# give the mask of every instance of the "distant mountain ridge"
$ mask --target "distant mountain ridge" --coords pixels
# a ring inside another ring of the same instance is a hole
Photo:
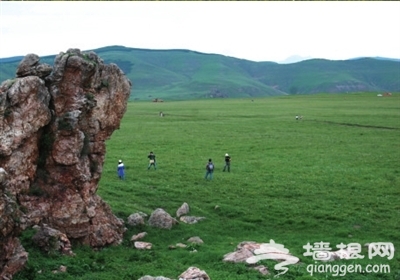
[[[400,60],[387,58],[360,58],[336,61],[321,59],[310,59],[288,64],[281,64],[273,62],[257,62],[216,54],[209,54],[183,49],[161,50],[130,48],[119,46],[109,46],[93,50],[107,63],[116,63],[133,83],[131,99],[138,100],[150,100],[154,98],[161,98],[167,100],[180,100],[206,98],[255,97],[294,94],[332,93],[355,92],[363,91],[368,92],[400,92]],[[0,81],[14,78],[16,68],[22,57],[0,58]],[[42,56],[41,61],[52,65],[56,55]]]

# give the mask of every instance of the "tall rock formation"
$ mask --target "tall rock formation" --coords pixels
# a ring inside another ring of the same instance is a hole
[[[74,239],[94,247],[99,247],[111,244],[118,244],[122,241],[125,228],[122,220],[113,215],[110,208],[96,193],[101,175],[106,151],[105,142],[118,127],[127,107],[131,84],[122,71],[114,64],[106,65],[94,52],[84,53],[77,49],[70,49],[65,53],[61,53],[55,58],[54,65],[41,64],[37,55],[29,54],[21,62],[17,70],[15,79],[4,81],[0,87],[0,165],[7,173],[5,182],[1,183],[0,200],[0,279],[11,276],[23,266],[28,256],[18,240],[18,234],[24,229],[31,226],[45,224],[64,233],[70,239]]]

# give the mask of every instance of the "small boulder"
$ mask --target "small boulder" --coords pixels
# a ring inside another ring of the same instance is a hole
[[[270,273],[267,268],[267,267],[264,266],[264,265],[260,265],[252,268],[258,271],[263,275],[267,275],[270,274]]]
[[[197,222],[205,219],[205,217],[201,217],[189,216],[182,216],[181,218],[180,216],[180,221],[181,221],[188,224],[193,224],[197,223]]]
[[[35,243],[46,252],[53,252],[58,251],[66,255],[74,255],[71,249],[71,245],[70,241],[65,234],[44,224],[40,227],[38,226],[36,227],[37,231],[35,235],[31,238]]]
[[[128,225],[133,226],[143,225],[145,224],[144,219],[145,217],[146,219],[147,215],[141,212],[139,212],[130,215],[127,220]]]
[[[135,248],[139,249],[140,250],[150,250],[152,248],[152,244],[147,242],[142,242],[136,241],[134,244]]]
[[[194,237],[192,237],[187,240],[187,242],[198,244],[202,244],[204,243],[202,239],[200,237],[196,236]]]
[[[143,239],[147,234],[147,232],[142,232],[136,235],[134,235],[131,237],[131,241],[136,241],[140,239]]]
[[[54,274],[58,273],[62,272],[60,273],[65,273],[67,271],[67,267],[62,265],[60,265],[60,266],[57,270],[53,270],[52,273]]]
[[[155,277],[147,275],[145,276],[144,276],[138,279],[139,280],[172,280],[172,279],[161,276],[157,276]]]
[[[148,221],[149,225],[154,227],[166,229],[171,229],[173,225],[178,224],[178,221],[170,216],[166,211],[160,208],[157,208],[151,215]]]
[[[253,253],[249,250],[244,248],[237,250],[234,252],[229,253],[224,255],[223,261],[230,262],[238,263],[241,262],[245,262],[248,258],[253,257]]]
[[[205,271],[198,269],[200,268],[194,267],[189,267],[186,271],[181,274],[178,279],[181,280],[210,280],[210,278]]]
[[[180,217],[184,215],[188,214],[190,209],[189,210],[189,206],[186,202],[184,203],[183,203],[181,207],[177,210],[176,215],[178,217]]]

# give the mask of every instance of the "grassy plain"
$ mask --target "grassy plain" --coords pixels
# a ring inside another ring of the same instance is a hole
[[[223,263],[222,259],[225,254],[234,251],[237,244],[243,241],[254,241],[268,243],[271,239],[283,245],[301,260],[300,264],[288,266],[289,271],[278,279],[400,279],[400,138],[400,95],[396,94],[391,97],[378,97],[374,94],[352,94],[330,95],[317,95],[277,97],[250,99],[228,99],[166,102],[162,103],[130,102],[120,127],[107,143],[107,154],[98,193],[111,207],[117,216],[126,220],[130,214],[139,211],[149,214],[157,208],[163,208],[173,216],[184,201],[190,205],[190,215],[207,217],[193,226],[181,223],[170,230],[161,230],[145,226],[128,228],[122,245],[95,251],[87,247],[74,246],[76,257],[48,256],[34,249],[31,241],[32,231],[25,232],[22,239],[24,246],[30,253],[27,269],[17,275],[14,279],[137,279],[145,275],[161,275],[174,279],[192,265],[206,271],[212,279],[272,279],[277,272],[273,269],[276,262],[268,260],[259,262],[267,266],[271,274],[265,277],[243,264]],[[365,259],[342,260],[331,264],[390,265],[390,273],[354,273],[335,278],[332,273],[316,272],[311,276],[306,266],[316,263],[311,256],[303,256],[305,244],[322,241],[329,242],[334,251],[337,244],[384,242],[392,242],[397,250],[392,258],[376,256],[369,260],[366,247],[360,253]],[[148,233],[144,240],[153,243],[153,250],[137,251],[129,240],[132,235],[144,231]],[[169,250],[168,245],[184,242],[191,236],[198,236],[204,240],[204,245],[192,245],[185,249]],[[204,180],[205,162],[211,157],[216,165],[213,181]],[[118,159],[123,159],[126,166],[126,181],[119,181],[115,173]],[[157,156],[158,170],[147,170],[147,154],[152,150]],[[229,153],[232,158],[231,172],[222,172],[224,153]],[[61,265],[67,265],[67,273],[57,274],[50,273]],[[295,121],[295,114],[303,115],[303,120]],[[161,110],[165,113],[164,119],[157,116]]]

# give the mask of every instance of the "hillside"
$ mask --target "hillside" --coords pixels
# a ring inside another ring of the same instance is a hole
[[[133,84],[131,100],[150,100],[154,98],[161,98],[171,100],[178,100],[204,98],[253,97],[298,94],[357,92],[380,92],[385,91],[400,92],[400,61],[380,58],[360,58],[342,61],[334,61],[319,59],[313,59],[291,64],[280,64],[272,62],[256,62],[214,54],[208,54],[187,50],[158,50],[127,48],[120,46],[111,46],[93,50],[107,63],[115,63],[122,69]],[[14,77],[16,68],[22,57],[0,59],[0,81]],[[42,63],[52,64],[55,55],[40,58]]]

